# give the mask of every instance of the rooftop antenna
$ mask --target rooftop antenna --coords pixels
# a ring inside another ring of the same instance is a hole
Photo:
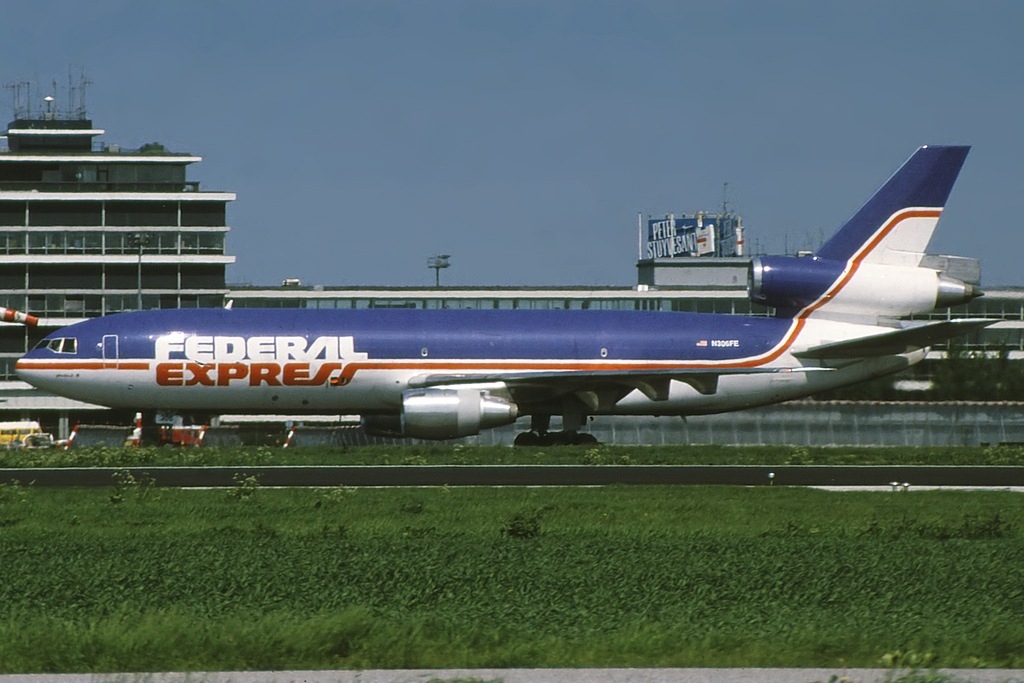
[[[33,82],[28,80],[8,82],[3,87],[11,93],[13,110],[15,120],[84,120],[87,114],[86,105],[86,90],[93,82],[87,78],[83,68],[69,67],[66,90],[62,90],[65,86],[59,83],[56,78],[51,81],[52,90],[38,101],[33,99]]]
[[[79,68],[78,75],[78,84],[74,85],[73,78],[76,75],[73,68],[69,68],[68,77],[69,109],[69,114],[70,118],[80,120],[85,119],[87,114],[86,99],[86,91],[88,86],[93,82],[87,78],[85,74],[84,68]]]
[[[427,267],[435,270],[435,287],[439,287],[439,273],[441,269],[445,269],[450,267],[450,261],[451,255],[447,254],[438,254],[428,258],[427,263]]]
[[[728,206],[728,192],[729,182],[727,181],[723,183],[722,208],[722,215],[724,216],[729,213]]]
[[[24,119],[29,118],[30,104],[30,83],[26,81],[6,83],[5,88],[11,93],[12,99],[12,104],[15,120]]]

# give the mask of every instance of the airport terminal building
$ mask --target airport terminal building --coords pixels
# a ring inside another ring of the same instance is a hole
[[[227,249],[229,203],[236,199],[233,192],[207,189],[186,174],[202,157],[170,151],[155,142],[133,150],[95,141],[104,131],[93,126],[82,105],[58,109],[50,97],[41,111],[15,99],[15,117],[6,130],[6,148],[0,151],[0,305],[39,316],[39,328],[0,322],[0,420],[36,419],[63,437],[75,422],[124,424],[130,416],[44,394],[15,378],[14,362],[46,334],[74,321],[122,311],[162,308],[223,307],[228,301],[236,308],[417,308],[650,310],[770,316],[771,311],[750,302],[747,293],[749,258],[744,256],[742,226],[737,217],[727,213],[657,218],[638,225],[641,234],[636,285],[617,287],[334,287],[287,280],[279,286],[232,286],[226,282],[226,267],[236,261]],[[1024,288],[996,288],[965,306],[937,312],[932,317],[991,317],[1002,321],[966,339],[966,349],[1024,359]],[[941,357],[945,349],[935,348],[931,357]]]

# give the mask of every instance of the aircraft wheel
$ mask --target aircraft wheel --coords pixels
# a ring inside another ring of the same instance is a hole
[[[519,433],[514,440],[514,446],[560,446],[583,445],[598,445],[598,440],[592,434],[584,433],[560,431],[556,432],[546,432],[541,434],[531,431]]]
[[[514,440],[514,446],[519,447],[537,446],[542,445],[543,437],[535,432],[531,431],[519,433]]]

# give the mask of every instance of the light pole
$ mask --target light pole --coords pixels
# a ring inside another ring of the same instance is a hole
[[[138,290],[137,297],[137,310],[141,311],[143,307],[142,298],[142,258],[144,246],[148,245],[150,241],[150,235],[145,232],[136,232],[128,235],[128,243],[132,246],[137,247],[138,258],[137,275]]]
[[[441,269],[445,269],[450,267],[450,261],[451,255],[445,254],[439,254],[428,258],[427,263],[428,268],[435,269],[435,287],[439,287],[439,273]]]

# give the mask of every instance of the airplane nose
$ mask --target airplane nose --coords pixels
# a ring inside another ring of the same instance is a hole
[[[15,373],[18,378],[28,382],[28,378],[32,373],[29,362],[25,357],[24,357],[17,360],[15,366]]]
[[[37,388],[45,389],[48,382],[48,374],[33,361],[30,353],[16,361],[15,370],[16,376],[21,380]]]

